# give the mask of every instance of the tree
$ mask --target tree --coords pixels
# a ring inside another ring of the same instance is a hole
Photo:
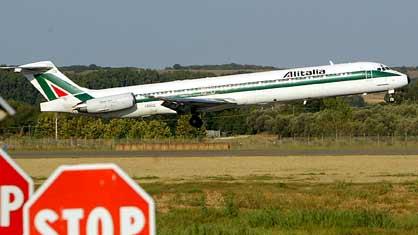
[[[0,133],[2,133],[2,129],[13,128],[15,133],[22,135],[29,131],[29,128],[36,125],[38,116],[40,114],[38,110],[34,107],[25,103],[12,100],[8,100],[8,103],[16,110],[16,114],[12,117],[8,117],[1,122],[0,123]]]
[[[144,138],[149,139],[158,139],[167,138],[171,136],[171,132],[170,129],[165,122],[163,122],[156,120],[150,120],[146,125],[146,127],[144,133]]]
[[[173,69],[178,70],[182,69],[183,67],[179,64],[174,64],[173,67]]]
[[[147,125],[145,121],[136,121],[131,127],[129,131],[128,132],[127,137],[133,139],[140,139],[144,138],[144,137],[146,126]]]
[[[113,138],[117,139],[124,138],[126,137],[128,132],[131,127],[131,122],[126,119],[112,119],[105,125],[104,130],[104,138]]]
[[[277,115],[274,121],[273,128],[274,129],[272,129],[274,133],[282,137],[288,137],[291,135],[290,124],[290,116]]]
[[[348,134],[350,131],[348,123],[352,118],[352,110],[350,106],[341,98],[329,98],[324,100],[324,106],[325,110],[324,110],[322,118],[322,122],[334,131],[336,137],[342,133]]]
[[[85,122],[81,131],[81,135],[85,138],[90,139],[96,139],[101,138],[103,137],[105,124],[104,124],[102,119],[100,118],[95,118],[87,117],[89,118],[85,118],[81,119]]]
[[[44,113],[40,114],[37,121],[37,125],[35,129],[35,136],[41,138],[49,137],[53,137],[54,135],[55,130],[54,119],[54,114],[50,113]]]
[[[201,138],[205,136],[205,125],[200,128],[195,128],[190,125],[189,122],[191,115],[183,115],[178,119],[178,123],[177,125],[175,135],[176,133],[176,137],[181,138],[187,139],[188,138]]]

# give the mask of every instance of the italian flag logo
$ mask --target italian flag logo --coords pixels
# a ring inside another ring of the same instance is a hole
[[[83,91],[77,87],[73,85],[53,74],[43,73],[45,74],[35,75],[35,78],[42,90],[45,94],[49,101],[53,100],[70,95],[74,95],[78,94],[83,93]]]
[[[68,95],[69,95],[69,93],[63,89],[62,89],[57,86],[54,85],[50,83],[49,84],[56,96],[57,97],[64,97]]]

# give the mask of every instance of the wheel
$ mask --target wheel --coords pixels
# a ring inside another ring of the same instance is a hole
[[[387,94],[384,99],[386,101],[384,102],[391,103],[395,103],[396,100],[394,96],[390,94]]]
[[[395,101],[395,98],[392,96],[389,97],[389,102],[392,103],[396,102]]]
[[[203,122],[199,116],[198,115],[194,115],[190,118],[189,123],[190,125],[196,128],[201,128],[203,124]]]

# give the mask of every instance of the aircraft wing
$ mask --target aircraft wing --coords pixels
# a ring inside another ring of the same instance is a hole
[[[180,113],[184,113],[193,111],[200,112],[218,111],[236,106],[236,103],[231,99],[207,98],[188,98],[178,97],[152,97],[164,101],[162,104],[163,106],[174,110]]]

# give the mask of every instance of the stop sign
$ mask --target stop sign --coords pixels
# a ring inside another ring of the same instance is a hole
[[[86,235],[101,234],[105,235],[116,234],[126,235],[141,234],[155,234],[155,216],[154,201],[147,193],[116,165],[112,164],[103,164],[99,165],[61,166],[53,173],[28,202],[24,207],[25,219],[25,235],[44,234],[52,235],[57,234]]]
[[[33,191],[33,181],[7,154],[7,153],[0,149],[0,234],[23,234],[23,205],[29,198]]]

